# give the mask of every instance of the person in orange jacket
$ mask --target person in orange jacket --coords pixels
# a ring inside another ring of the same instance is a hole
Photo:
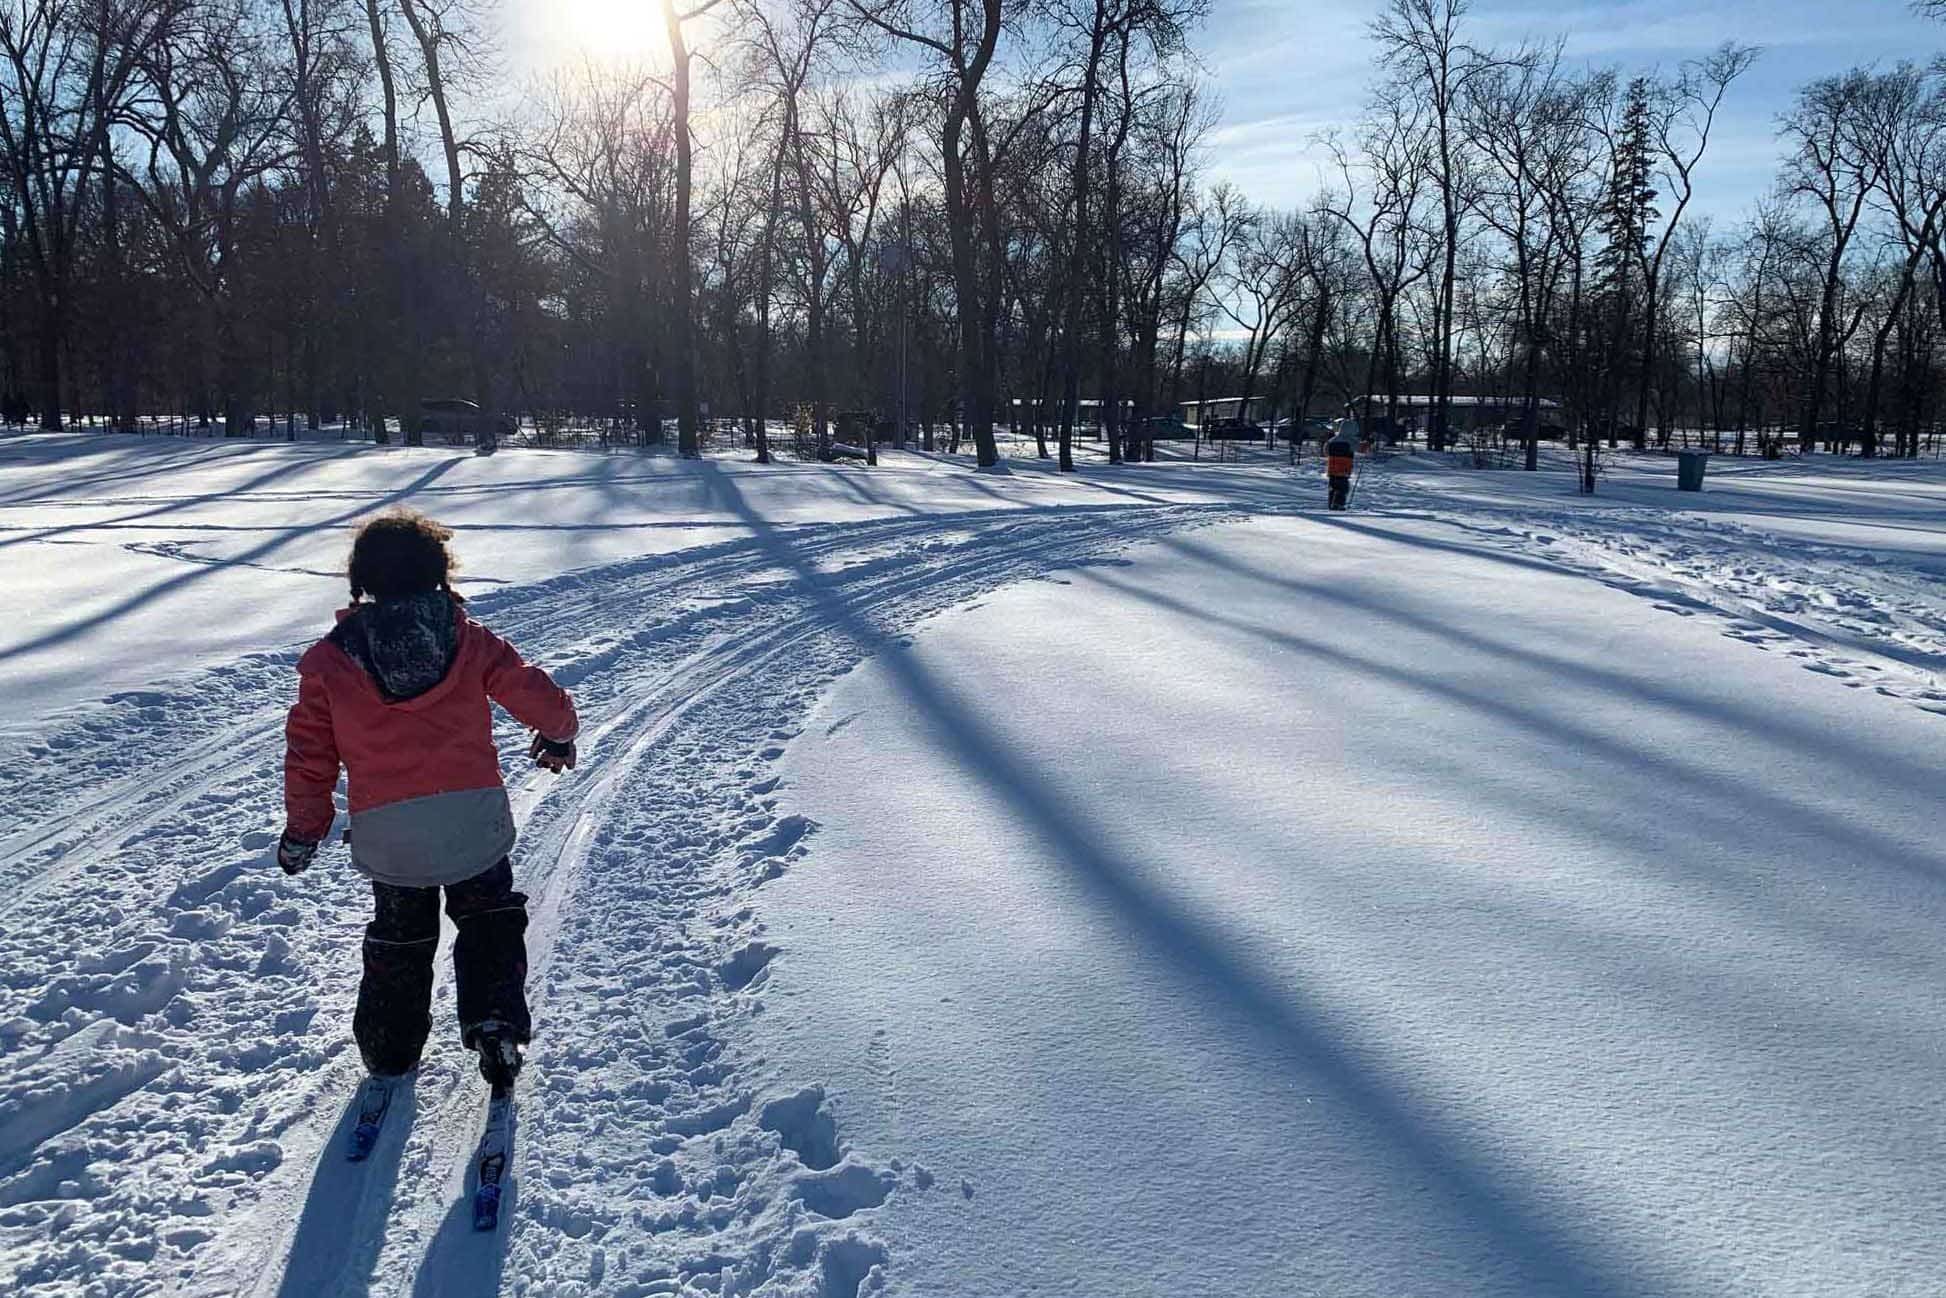
[[[416,1068],[427,1039],[441,896],[457,930],[454,958],[462,1044],[478,1052],[481,1071],[495,1087],[512,1083],[532,1027],[524,990],[526,898],[514,890],[510,858],[516,832],[492,734],[491,702],[534,730],[530,757],[556,774],[575,765],[579,722],[571,698],[542,669],[526,664],[514,648],[468,616],[462,596],[451,589],[450,530],[419,514],[399,509],[367,522],[356,534],[348,571],[352,599],[332,632],[300,657],[298,699],[286,720],[285,824],[276,859],[292,876],[306,869],[335,819],[332,795],[341,768],[347,773],[352,862],[373,882],[374,912],[363,943],[363,972],[352,1030],[367,1068],[374,1078],[398,1077]]]
[[[1326,468],[1328,483],[1328,506],[1334,510],[1342,510],[1348,507],[1350,487],[1354,471],[1356,442],[1358,429],[1356,419],[1346,418],[1338,421],[1333,437],[1326,444]]]

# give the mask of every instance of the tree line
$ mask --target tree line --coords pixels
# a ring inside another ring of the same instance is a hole
[[[1327,164],[1307,203],[1279,210],[1208,178],[1219,117],[1194,47],[1209,0],[654,0],[672,55],[650,67],[591,61],[509,84],[489,9],[474,0],[10,0],[0,18],[0,414],[52,429],[85,412],[127,429],[160,411],[235,430],[277,411],[287,423],[411,430],[422,398],[456,396],[543,421],[589,417],[657,439],[668,422],[686,453],[730,426],[768,459],[770,422],[797,420],[823,451],[842,412],[869,411],[993,463],[1003,422],[1071,468],[1077,438],[1099,423],[1110,459],[1149,455],[1186,404],[1221,395],[1268,413],[1421,420],[1435,450],[1462,434],[1455,398],[1496,396],[1532,466],[1542,436],[1839,447],[1913,455],[1940,417],[1946,310],[1946,63],[1841,70],[1802,87],[1782,121],[1776,184],[1741,222],[1699,216],[1698,176],[1755,50],[1730,43],[1672,68],[1630,72],[1572,64],[1558,42],[1499,49],[1476,41],[1468,0],[1379,0],[1370,28],[1374,72],[1365,110],[1313,142]]]

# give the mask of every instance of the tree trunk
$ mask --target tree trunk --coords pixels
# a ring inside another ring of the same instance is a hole
[[[427,73],[427,91],[434,105],[449,182],[447,201],[448,217],[456,241],[460,235],[463,210],[463,178],[458,145],[440,64],[440,46],[441,34],[428,26],[417,7],[425,0],[401,0],[401,9],[421,50]]]
[[[826,255],[823,240],[817,228],[809,168],[798,114],[797,95],[793,92],[786,106],[785,137],[790,141],[797,175],[799,219],[804,233],[808,275],[806,309],[807,382],[818,454],[821,461],[832,458],[825,342],[823,284],[826,273]]]
[[[42,401],[39,427],[45,431],[59,431],[63,428],[62,409],[62,326],[59,292],[46,293],[38,334]]]
[[[1075,423],[1078,419],[1080,334],[1085,290],[1083,279],[1088,265],[1092,133],[1101,57],[1107,34],[1107,0],[1095,0],[1088,55],[1084,67],[1078,140],[1072,172],[1073,214],[1064,289],[1061,356],[1063,393],[1059,445],[1059,468],[1065,472],[1073,471],[1072,444]]]
[[[977,418],[976,409],[980,402],[980,376],[984,368],[980,306],[981,279],[975,259],[971,206],[967,198],[965,167],[962,144],[966,120],[967,91],[964,80],[949,109],[941,136],[949,235],[955,285],[955,308],[959,357],[958,369],[962,412],[969,418]],[[997,446],[990,455],[983,444],[978,462],[984,467],[997,462]],[[987,429],[987,441],[991,440],[990,423]]]
[[[673,130],[676,148],[673,271],[674,320],[673,361],[680,455],[694,457],[700,453],[700,408],[696,389],[693,314],[693,278],[691,262],[691,210],[693,175],[693,143],[690,127],[691,72],[690,57],[674,0],[662,0],[662,9],[674,64],[673,91]]]
[[[999,462],[993,431],[998,409],[997,387],[999,363],[998,329],[1007,251],[1002,236],[994,182],[996,167],[988,142],[983,111],[977,97],[970,104],[968,119],[978,182],[976,212],[979,217],[988,262],[979,302],[978,319],[982,337],[975,380],[979,409],[968,417],[978,416],[972,431],[982,464]],[[992,31],[997,45],[1000,0],[987,0],[993,23]]]

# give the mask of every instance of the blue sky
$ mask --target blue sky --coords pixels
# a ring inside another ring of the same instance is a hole
[[[1513,45],[1525,38],[1566,37],[1569,59],[1631,71],[1673,67],[1730,39],[1764,47],[1763,57],[1734,89],[1699,183],[1698,205],[1724,223],[1738,219],[1772,182],[1778,154],[1775,124],[1797,86],[1815,77],[1861,64],[1927,60],[1946,51],[1946,25],[1917,19],[1902,0],[1564,0],[1476,0],[1470,19],[1480,42]],[[1230,179],[1256,200],[1284,205],[1301,203],[1318,188],[1317,154],[1310,144],[1320,129],[1353,121],[1367,100],[1373,47],[1366,32],[1378,0],[1212,0],[1211,21],[1199,40],[1208,79],[1223,100],[1223,122],[1211,143],[1211,174]]]
[[[1946,25],[1915,18],[1904,0],[1476,0],[1469,19],[1478,42],[1511,46],[1527,38],[1565,37],[1570,60],[1633,71],[1673,67],[1730,39],[1763,46],[1763,57],[1734,89],[1699,183],[1698,208],[1725,223],[1736,221],[1771,184],[1778,156],[1774,124],[1800,84],[1859,64],[1924,61],[1946,52]],[[1222,100],[1223,120],[1211,143],[1211,178],[1229,178],[1260,203],[1302,204],[1319,187],[1317,133],[1328,126],[1349,127],[1367,103],[1374,50],[1366,31],[1380,0],[1212,0],[1209,24],[1195,37],[1205,76]],[[505,44],[516,80],[589,51],[597,58],[667,60],[656,0],[508,0],[503,16]]]

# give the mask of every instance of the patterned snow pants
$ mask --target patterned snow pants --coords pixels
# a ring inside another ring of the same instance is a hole
[[[440,887],[399,887],[374,880],[375,912],[363,942],[363,972],[354,1019],[354,1035],[368,1071],[386,1075],[399,1074],[417,1065],[431,1029],[430,1006],[439,931]],[[531,1021],[523,990],[527,967],[524,935],[527,925],[526,896],[513,891],[511,864],[505,859],[478,875],[444,889],[446,911],[458,930],[453,950],[458,1015],[463,1043],[470,1049],[479,1025],[492,1019],[510,1025],[521,1042],[530,1039]]]

